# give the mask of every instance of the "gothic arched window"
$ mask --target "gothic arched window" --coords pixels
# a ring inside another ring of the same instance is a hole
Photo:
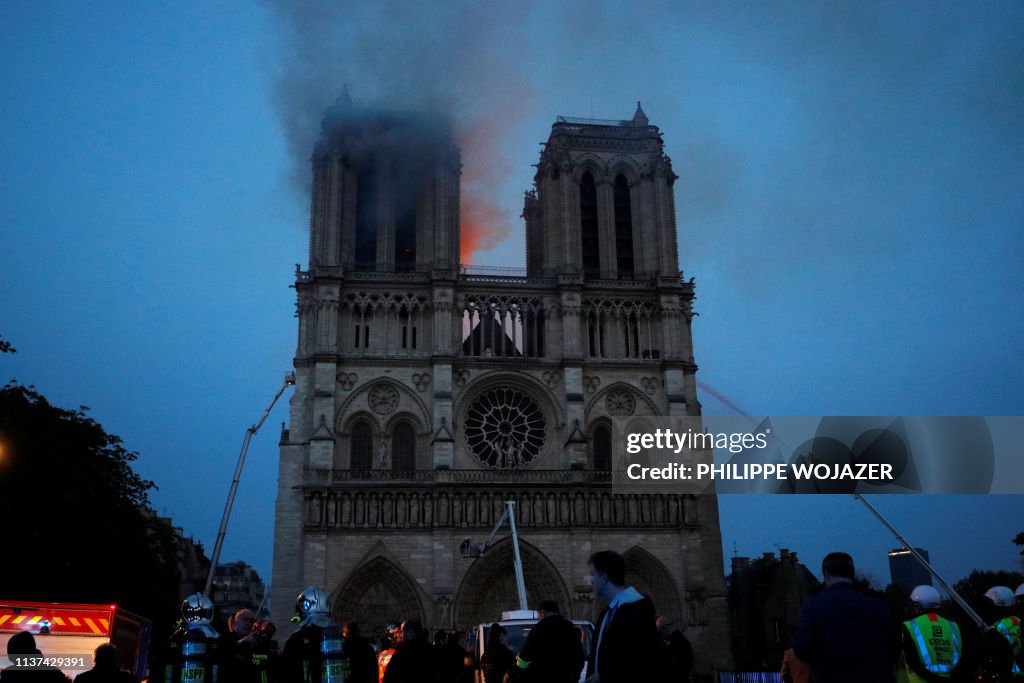
[[[598,228],[598,215],[597,192],[594,177],[588,172],[583,174],[580,184],[580,204],[582,255],[582,261],[584,276],[590,278],[600,278],[600,240]]]
[[[401,334],[401,349],[417,349],[417,329],[415,317],[412,315],[407,307],[402,306],[399,311],[398,318]]]
[[[608,427],[601,425],[594,431],[591,444],[592,454],[593,469],[597,471],[611,471],[611,435]]]
[[[354,251],[355,270],[372,271],[376,268],[377,233],[378,210],[378,181],[376,169],[370,167],[360,171],[357,176],[356,205],[356,225]]]
[[[417,193],[408,179],[402,176],[397,184],[399,189],[396,195],[394,244],[394,272],[411,272],[415,270],[416,262],[416,203]]]
[[[623,174],[617,174],[613,191],[617,263],[618,278],[633,278],[635,270],[634,263],[632,222],[631,215],[630,186]]]
[[[356,422],[352,430],[350,441],[351,465],[351,470],[366,470],[371,469],[373,452],[372,441],[372,430],[369,424],[364,421]]]
[[[406,422],[400,422],[394,427],[391,438],[391,461],[393,470],[415,470],[415,433],[411,425]]]

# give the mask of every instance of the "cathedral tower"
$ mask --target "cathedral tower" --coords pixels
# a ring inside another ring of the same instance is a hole
[[[688,624],[704,671],[729,665],[721,542],[715,496],[611,495],[611,419],[635,415],[699,415],[690,329],[693,283],[682,279],[678,266],[671,166],[657,129],[639,107],[630,121],[557,118],[541,156],[534,187],[526,196],[527,272],[485,273],[459,268],[459,157],[448,122],[436,116],[355,108],[344,94],[326,116],[313,160],[309,269],[296,274],[299,328],[290,428],[282,435],[273,574],[273,618],[281,624],[290,614],[292,597],[308,584],[323,586],[331,595],[336,618],[360,620],[370,630],[405,617],[417,617],[430,627],[464,627],[493,618],[516,603],[510,544],[506,530],[480,560],[465,560],[458,551],[464,538],[483,541],[502,512],[504,500],[515,500],[529,603],[554,598],[568,615],[594,620],[600,607],[587,582],[587,557],[609,547],[626,556],[629,581],[652,597],[660,612]]]

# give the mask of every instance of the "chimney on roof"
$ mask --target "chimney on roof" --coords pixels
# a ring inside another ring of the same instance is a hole
[[[748,567],[750,563],[749,557],[737,556],[731,557],[731,567],[734,572],[741,569]]]

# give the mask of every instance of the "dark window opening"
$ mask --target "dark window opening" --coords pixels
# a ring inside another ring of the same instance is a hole
[[[524,331],[525,355],[535,357],[544,357],[544,316],[543,311],[538,311],[528,310],[524,317],[524,322],[523,327]]]
[[[415,434],[412,426],[404,421],[394,427],[391,440],[392,470],[415,470]]]
[[[592,442],[593,468],[597,471],[611,471],[611,435],[608,428],[604,426],[600,426],[594,431]]]
[[[356,229],[354,249],[354,266],[357,271],[373,271],[376,267],[376,253],[378,210],[378,181],[376,169],[368,168],[359,172],[357,176],[357,190]]]
[[[596,330],[597,324],[596,316],[593,314],[588,315],[588,348],[590,357],[595,357],[598,355]]]
[[[600,278],[600,239],[598,229],[598,218],[597,191],[593,176],[588,172],[582,176],[580,186],[580,204],[582,256],[584,276],[590,278]]]
[[[365,422],[359,422],[353,427],[350,440],[351,462],[351,470],[367,470],[372,468],[372,431],[370,426]]]
[[[394,263],[396,272],[411,272],[415,270],[416,262],[416,211],[415,202],[408,196],[401,196],[396,211],[395,218]]]
[[[640,357],[639,342],[639,326],[638,319],[635,313],[631,313],[626,320],[623,330],[624,334],[624,349],[626,357]]]
[[[614,186],[614,207],[617,267],[619,278],[632,279],[634,275],[633,235],[632,230],[630,194],[629,184],[623,174],[616,175]]]

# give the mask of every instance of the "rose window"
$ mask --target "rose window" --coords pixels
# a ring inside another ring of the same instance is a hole
[[[532,399],[522,392],[513,388],[503,387],[486,392],[474,401],[467,413],[464,430],[468,444],[473,454],[481,464],[494,468],[513,469],[528,466],[540,454],[545,442],[546,422],[540,409]]]
[[[398,406],[400,398],[398,392],[394,387],[387,385],[378,385],[372,388],[368,397],[368,402],[372,410],[378,414],[385,415],[392,413]]]
[[[636,403],[634,398],[630,392],[621,389],[617,389],[610,392],[606,398],[606,408],[610,416],[615,417],[627,417],[632,415],[635,410]]]

